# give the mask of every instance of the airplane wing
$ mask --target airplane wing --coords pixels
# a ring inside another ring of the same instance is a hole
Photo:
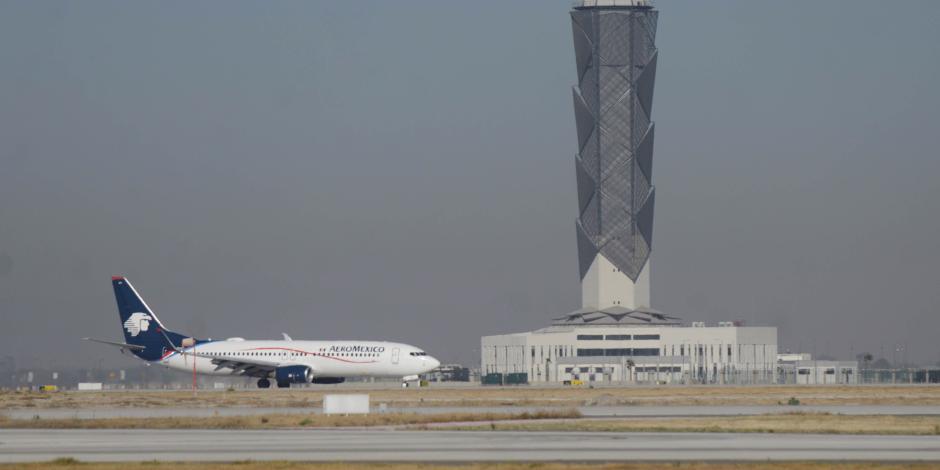
[[[231,370],[231,375],[245,375],[257,377],[267,377],[273,373],[276,368],[288,364],[283,364],[279,362],[253,358],[239,357],[200,353],[198,351],[180,349],[174,345],[162,330],[158,330],[164,337],[169,348],[180,355],[202,358],[210,360],[212,364],[216,365],[215,372],[226,368]]]
[[[83,340],[95,342],[112,346],[118,347],[122,349],[133,350],[142,350],[146,348],[143,346],[135,345],[124,343],[110,341],[97,339],[88,337],[83,338]]]
[[[174,348],[177,353],[188,356],[202,358],[210,360],[212,364],[216,365],[215,371],[226,369],[231,369],[231,375],[243,375],[259,377],[267,377],[274,372],[277,367],[288,365],[278,362],[265,360],[254,358],[222,356],[199,353],[197,348],[196,352]]]

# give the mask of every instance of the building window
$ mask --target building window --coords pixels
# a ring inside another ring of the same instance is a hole
[[[604,371],[605,370],[601,367],[596,367],[595,370],[596,373],[603,373]]]
[[[604,339],[603,335],[590,335],[585,334],[581,335],[577,335],[577,339],[580,340],[602,340]]]
[[[585,357],[596,356],[604,356],[604,349],[580,349],[580,347],[577,351],[577,355]]]
[[[569,374],[573,372],[573,368],[571,367],[566,367],[565,369],[565,373]]]
[[[588,367],[580,367],[579,370],[581,373],[585,373],[589,372],[590,368]]]
[[[659,356],[659,348],[633,348],[632,353],[633,356]]]
[[[608,340],[629,340],[631,339],[631,335],[606,335],[605,339]]]
[[[608,348],[610,349],[605,349],[604,354],[606,356],[631,356],[631,348]]]
[[[810,370],[805,368],[802,368],[798,370],[798,374],[801,375],[808,375],[810,374]]]
[[[644,335],[634,335],[633,338],[635,340],[659,340],[661,335],[657,334],[646,334]]]
[[[834,375],[835,373],[835,369],[831,368],[829,368],[825,370],[825,374],[828,375]]]
[[[732,350],[731,345],[728,345],[727,350],[727,358],[730,363],[732,355]]]

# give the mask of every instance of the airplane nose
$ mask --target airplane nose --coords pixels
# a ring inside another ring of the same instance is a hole
[[[429,366],[433,369],[437,368],[441,363],[436,358],[428,356],[428,366]]]

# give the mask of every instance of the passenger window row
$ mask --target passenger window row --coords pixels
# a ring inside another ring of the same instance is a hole
[[[287,353],[262,352],[210,352],[208,353],[204,353],[210,356],[227,357],[260,357],[283,356]],[[321,353],[321,354],[306,352],[295,352],[295,355],[308,356],[341,357],[378,357],[380,354],[370,353],[336,353],[332,354],[328,353]]]

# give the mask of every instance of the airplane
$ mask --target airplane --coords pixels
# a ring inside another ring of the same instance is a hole
[[[248,340],[237,337],[224,340],[198,339],[168,330],[124,276],[112,276],[112,282],[124,335],[125,343],[91,338],[82,339],[117,347],[123,352],[127,351],[150,364],[159,364],[174,369],[209,375],[243,376],[256,377],[258,388],[269,388],[274,383],[280,388],[287,388],[294,384],[338,384],[351,377],[401,377],[403,387],[419,379],[419,375],[437,368],[440,362],[419,348],[406,344],[381,341],[314,341],[294,340],[284,332],[282,340]]]

